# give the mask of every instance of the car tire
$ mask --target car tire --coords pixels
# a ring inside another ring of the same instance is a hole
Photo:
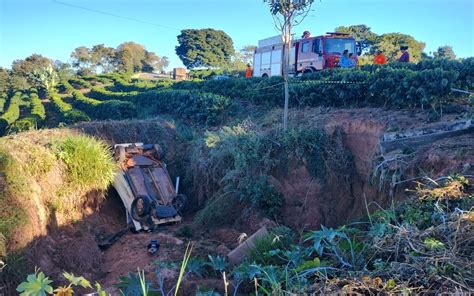
[[[173,198],[172,204],[177,211],[181,216],[186,207],[187,202],[187,198],[186,195],[182,194],[178,194],[177,196]]]
[[[146,219],[150,216],[151,212],[152,205],[151,204],[150,198],[146,196],[140,196],[136,198],[132,201],[131,208],[131,215],[133,219],[141,223],[142,222],[146,221]]]

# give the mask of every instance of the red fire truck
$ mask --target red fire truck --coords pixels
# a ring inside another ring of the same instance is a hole
[[[290,74],[294,75],[310,73],[314,71],[330,68],[338,67],[339,60],[344,50],[348,50],[349,53],[353,53],[355,59],[360,53],[360,49],[354,38],[351,38],[349,34],[328,32],[324,35],[313,37],[308,37],[292,41],[290,53]],[[269,38],[260,40],[254,54],[253,66],[253,76],[258,77],[281,76],[283,70],[284,52],[285,48],[281,36],[276,36]]]

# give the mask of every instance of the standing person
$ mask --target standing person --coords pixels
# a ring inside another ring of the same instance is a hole
[[[309,31],[304,31],[302,37],[301,38],[303,39],[310,38],[310,36],[311,36]]]
[[[376,55],[375,55],[373,63],[377,65],[382,65],[386,64],[386,58],[383,54],[381,50],[378,50]]]
[[[402,53],[402,54],[398,60],[400,62],[409,62],[409,54],[407,50],[408,50],[408,46],[401,46],[400,49]]]
[[[349,54],[349,59],[351,63],[351,66],[349,67],[357,67],[358,65],[358,57],[352,53]]]
[[[352,65],[352,63],[350,59],[348,53],[348,49],[344,50],[342,55],[341,56],[339,63],[340,67],[343,68],[350,68]]]
[[[252,68],[250,62],[249,64],[248,62],[246,71],[245,76],[245,78],[251,78],[252,76]]]

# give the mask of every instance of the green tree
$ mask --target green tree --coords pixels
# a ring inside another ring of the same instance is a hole
[[[111,47],[107,47],[103,44],[97,44],[99,45],[94,45],[90,51],[91,57],[91,62],[95,69],[100,66],[102,72],[106,73],[114,71],[116,67],[116,53],[115,49]]]
[[[31,86],[28,82],[26,78],[20,75],[14,74],[13,73],[10,75],[9,82],[9,87],[11,92],[28,90],[29,88],[30,90]]]
[[[60,80],[68,80],[73,77],[74,77],[75,73],[70,64],[62,62],[63,61],[56,60],[54,63],[54,68],[58,74]]]
[[[167,57],[161,57],[153,52],[147,51],[143,45],[132,42],[125,42],[120,45],[117,49],[116,54],[116,62],[118,66],[119,70],[132,73],[141,71],[150,72],[156,70],[162,70],[168,66],[169,62]]]
[[[142,62],[142,71],[147,72],[151,72],[155,70],[162,71],[166,68],[169,64],[168,58],[166,56],[162,57],[158,56],[156,53],[147,51],[145,53],[145,58]]]
[[[12,80],[19,85],[16,86],[21,86],[25,80],[29,87],[34,86],[35,82],[31,76],[34,71],[53,65],[53,61],[50,59],[38,54],[33,54],[23,60],[17,60],[13,61],[12,66],[12,76],[16,77]]]
[[[283,43],[286,50],[284,52],[283,74],[285,99],[284,104],[283,127],[286,132],[287,128],[288,110],[289,98],[289,87],[288,83],[290,64],[290,57],[289,55],[291,43],[292,30],[294,26],[300,24],[307,15],[311,9],[312,4],[315,0],[264,0],[264,2],[268,4],[273,17],[275,26],[281,33]]]
[[[145,59],[146,53],[144,46],[133,42],[126,42],[119,45],[117,51],[118,65],[120,70],[127,72],[137,72],[141,70],[143,66],[142,61]]]
[[[363,24],[358,25],[347,26],[349,27],[341,26],[336,28],[335,31],[341,33],[346,33],[350,34],[354,37],[356,41],[360,43],[362,52],[367,53],[374,53],[372,48],[377,39],[377,35],[371,31],[371,28]]]
[[[0,67],[0,95],[3,94],[7,93],[9,88],[9,82],[10,76],[8,70]]]
[[[417,62],[421,60],[423,51],[425,47],[425,43],[418,41],[413,37],[409,35],[398,33],[388,33],[378,36],[377,38],[375,46],[374,45],[375,50],[381,50],[385,55],[389,61],[396,61],[400,55],[400,46],[405,45],[409,46],[410,62]]]
[[[93,72],[92,65],[92,57],[91,50],[84,46],[82,46],[77,48],[72,52],[70,56],[72,59],[72,66],[77,69],[79,74],[89,74]]]
[[[244,63],[252,63],[255,50],[256,50],[257,46],[253,45],[246,45],[240,49],[240,54]]]
[[[232,57],[234,54],[233,40],[224,31],[212,29],[208,28],[209,29],[190,29],[182,30],[180,35],[177,36],[179,45],[175,49],[177,54],[185,66],[189,69],[200,67],[222,67],[230,64]]]
[[[451,46],[445,45],[446,46],[442,46],[438,47],[437,51],[434,52],[433,55],[436,58],[447,58],[453,60],[457,59],[456,58],[456,56]]]

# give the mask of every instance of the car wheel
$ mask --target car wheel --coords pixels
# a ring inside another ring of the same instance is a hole
[[[131,208],[131,215],[133,219],[140,222],[145,221],[150,214],[151,212],[151,202],[148,196],[140,196],[136,198],[132,201]]]
[[[187,202],[187,197],[183,194],[179,194],[173,199],[172,204],[179,214],[181,215],[185,209]]]

